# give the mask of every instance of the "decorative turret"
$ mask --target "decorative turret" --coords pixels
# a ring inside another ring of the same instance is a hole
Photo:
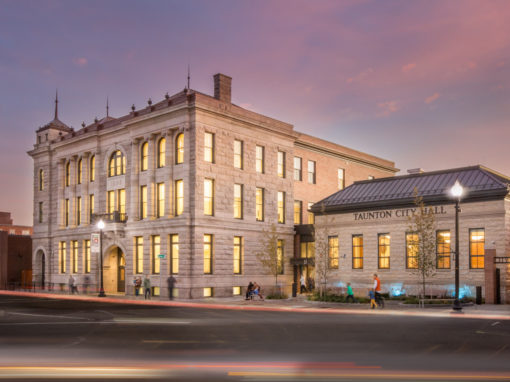
[[[41,127],[36,131],[37,135],[37,144],[47,143],[48,142],[56,139],[73,131],[74,130],[58,119],[58,92],[56,92],[55,102],[55,106],[54,119],[50,122],[42,127]]]

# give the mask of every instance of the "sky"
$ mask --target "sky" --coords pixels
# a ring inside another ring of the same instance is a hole
[[[394,162],[401,172],[418,167],[427,171],[481,164],[510,176],[510,162],[507,156],[510,134],[510,0],[453,1],[417,0],[413,1],[273,0],[246,1],[240,0],[139,1],[125,0],[93,1],[0,0],[0,211],[11,211],[15,224],[32,225],[33,162],[26,152],[34,147],[36,129],[53,119],[55,89],[59,94],[59,117],[64,123],[77,128],[105,115],[106,97],[110,104],[110,115],[117,117],[128,113],[132,104],[144,107],[149,97],[156,102],[185,88],[188,64],[191,71],[191,88],[213,95],[213,74],[220,72],[232,77],[232,100],[235,104],[294,125],[295,130],[317,136]]]

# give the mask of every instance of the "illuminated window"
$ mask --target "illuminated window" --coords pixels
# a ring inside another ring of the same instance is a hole
[[[176,164],[180,164],[184,162],[184,135],[185,134],[181,133],[176,136],[176,141],[175,152],[176,150],[175,157],[175,162]]]
[[[60,243],[59,241],[59,267],[60,273],[66,273],[66,243],[65,241],[61,241]]]
[[[234,184],[234,218],[241,219],[243,218],[243,185],[239,184]]]
[[[65,185],[66,187],[70,186],[70,173],[71,175],[70,166],[70,162],[67,162],[65,168]]]
[[[121,219],[125,219],[126,209],[126,204],[125,189],[119,189],[117,192],[117,210],[120,214]]]
[[[95,155],[93,155],[90,160],[89,174],[89,178],[90,182],[94,182],[95,180]]]
[[[160,252],[160,237],[159,235],[155,235],[151,237],[152,248],[151,252],[152,256],[152,273],[155,274],[159,274],[160,272],[160,263],[161,259],[159,258]]]
[[[90,240],[85,240],[83,241],[84,259],[84,272],[86,273],[90,273],[91,271],[91,255],[90,244]]]
[[[257,186],[256,191],[256,220],[259,221],[264,221],[264,189],[262,188],[258,188]]]
[[[152,287],[151,288],[152,292],[152,296],[160,296],[160,288],[158,286],[154,286]]]
[[[81,184],[82,182],[82,158],[80,158],[77,163],[77,184]]]
[[[363,250],[363,235],[353,235],[352,238],[352,268],[355,269],[363,269],[363,255],[364,257]]]
[[[69,222],[70,204],[69,199],[65,199],[65,210],[64,223],[67,228],[69,226]]]
[[[295,200],[294,203],[294,224],[302,224],[302,201]]]
[[[277,240],[277,270],[278,274],[283,274],[284,272],[284,240]]]
[[[443,231],[437,231],[436,236],[436,247],[437,269],[450,269],[451,247],[451,239],[449,230],[445,230]]]
[[[212,163],[214,163],[214,135],[213,133],[205,132],[204,135],[204,161]]]
[[[145,185],[140,187],[140,219],[144,219],[147,218],[147,185],[146,187]]]
[[[39,202],[38,204],[39,206],[39,210],[38,208],[39,213],[39,217],[38,219],[39,223],[42,223],[43,221],[43,202]]]
[[[171,265],[170,273],[173,274],[178,274],[179,272],[179,235],[177,234],[174,234],[170,235],[170,267]]]
[[[76,200],[76,224],[77,226],[81,225],[81,221],[82,203],[82,199],[81,197],[77,197]]]
[[[303,180],[302,179],[302,158],[298,157],[294,157],[294,180],[299,181]]]
[[[390,235],[386,233],[382,234],[378,234],[378,269],[390,269]]]
[[[158,156],[157,167],[160,168],[164,167],[166,164],[166,140],[165,138],[161,138],[158,143]]]
[[[163,183],[158,183],[157,186],[157,217],[159,218],[164,217],[165,213],[165,184]]]
[[[258,146],[257,144],[256,149],[256,172],[259,173],[264,173],[264,147],[262,146]]]
[[[89,222],[92,222],[92,218],[94,214],[95,210],[94,205],[95,201],[94,194],[90,194],[89,197]]]
[[[328,244],[329,264],[329,268],[336,269],[340,268],[339,267],[339,247],[338,236],[332,236],[328,237]]]
[[[125,167],[126,163],[124,154],[119,150],[116,150],[111,156],[109,162],[109,177],[111,177],[125,174]]]
[[[135,273],[138,274],[142,274],[143,272],[143,240],[144,242],[143,237],[139,236],[134,238],[135,254]]]
[[[343,169],[338,169],[338,188],[339,190],[343,190],[345,187],[345,170]]]
[[[233,294],[234,296],[239,295],[241,295],[241,287],[239,286],[234,286],[233,289]]]
[[[234,167],[240,169],[244,168],[243,167],[243,142],[238,140],[234,140]]]
[[[78,273],[78,241],[74,240],[72,241],[71,242],[71,267],[72,273]]]
[[[406,269],[417,269],[418,267],[419,240],[419,237],[417,233],[406,233]]]
[[[278,199],[277,201],[278,217],[278,223],[285,223],[285,192],[278,191],[277,196]]]
[[[44,189],[44,170],[40,169],[39,174],[39,191],[43,191]]]
[[[316,162],[314,161],[310,161],[309,159],[308,164],[308,183],[311,184],[315,184],[316,182]]]
[[[242,272],[242,268],[243,246],[243,237],[239,236],[234,236],[233,258],[233,273],[236,274],[241,274]]]
[[[204,248],[203,250],[204,274],[212,274],[213,249],[213,235],[209,234],[204,234]]]
[[[178,216],[182,214],[183,213],[184,201],[184,195],[183,180],[177,180],[175,183],[175,215]]]
[[[148,170],[148,142],[144,142],[141,146],[140,168],[140,171],[144,171]]]
[[[314,213],[310,211],[314,203],[313,202],[309,202],[308,205],[308,224],[315,224],[315,217]]]
[[[470,263],[470,269],[484,269],[484,258],[485,236],[485,232],[483,228],[479,229],[469,229],[470,239],[469,245]]]
[[[204,179],[204,214],[207,215],[212,216],[214,213],[214,180],[210,179]]]
[[[315,243],[313,242],[301,242],[301,252],[300,254],[301,258],[314,258],[315,256]]]
[[[283,178],[285,178],[285,159],[286,155],[285,152],[278,151],[277,156],[277,171],[278,177]]]
[[[107,213],[112,215],[115,210],[115,191],[108,191],[107,194]]]
[[[204,288],[203,289],[203,296],[206,297],[213,297],[213,288],[211,287],[206,287]]]
[[[372,180],[376,178],[375,177],[371,175],[369,175],[368,178],[368,180]]]

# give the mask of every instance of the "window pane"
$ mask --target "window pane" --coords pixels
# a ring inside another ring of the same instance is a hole
[[[242,219],[243,215],[243,186],[239,184],[234,184],[234,218]]]
[[[143,273],[143,237],[135,237],[135,264],[136,268],[135,271],[138,275],[139,274]]]
[[[206,132],[204,135],[204,161],[212,163],[214,162],[214,134]]]
[[[160,252],[160,236],[153,236],[152,239],[152,262],[153,266],[152,273],[155,274],[159,274],[160,272],[160,261],[161,259],[159,258]]]
[[[148,142],[144,142],[142,145],[141,156],[141,171],[146,171],[148,168]]]
[[[278,177],[283,178],[285,178],[285,153],[280,151],[278,151],[277,156],[278,163],[277,164],[277,171]]]
[[[329,260],[329,268],[339,269],[339,251],[338,236],[333,236],[328,238]]]
[[[310,210],[314,203],[313,202],[309,202],[308,205],[308,224],[315,224],[315,220],[314,213],[310,211]]]
[[[315,171],[315,161],[308,161],[308,183],[313,184],[317,183],[316,182]]]
[[[256,145],[256,172],[260,173],[264,173],[264,147]]]
[[[204,234],[204,252],[203,256],[204,262],[204,273],[207,274],[211,274],[212,272],[212,235],[208,234]]]
[[[184,134],[182,133],[177,136],[176,141],[176,164],[180,164],[184,162]]]
[[[256,220],[259,221],[263,221],[264,219],[264,189],[260,188],[256,188]]]
[[[166,164],[166,140],[165,138],[161,138],[159,141],[158,148],[158,167],[160,168],[165,166]]]
[[[361,235],[354,235],[352,238],[352,253],[353,263],[352,265],[353,269],[363,269],[363,236]]]
[[[484,261],[485,233],[484,229],[470,229],[470,268],[475,269],[484,269]]]
[[[340,190],[344,189],[345,185],[345,181],[344,176],[345,170],[343,169],[338,169],[338,189]]]
[[[141,186],[140,189],[140,218],[143,219],[147,218],[147,186]]]
[[[176,208],[176,216],[182,215],[183,211],[184,197],[183,180],[177,180],[175,184],[175,196],[176,200],[175,204]]]
[[[278,240],[277,243],[277,266],[278,274],[283,274],[284,272],[284,240]]]
[[[437,268],[440,269],[448,269],[452,266],[450,265],[451,255],[451,238],[450,231],[438,231],[436,235],[436,246]]]
[[[244,168],[243,167],[243,142],[238,140],[234,140],[234,167],[240,169]]]
[[[302,222],[302,217],[301,219],[302,213],[302,201],[294,201],[294,224],[301,224]]]
[[[233,246],[234,244],[233,251],[233,272],[234,274],[238,274],[242,273],[242,264],[243,242],[243,238],[239,236],[235,236]]]
[[[390,267],[390,235],[388,234],[379,234],[378,236],[379,248],[378,252],[379,256],[379,268],[382,269],[389,269]]]
[[[285,192],[278,192],[278,223],[285,223]]]
[[[158,183],[157,188],[157,193],[158,197],[157,204],[157,217],[160,218],[164,216],[165,214],[165,184],[163,183]]]
[[[418,260],[419,242],[419,238],[418,234],[414,233],[407,233],[406,236],[406,267],[409,269],[418,269]]]
[[[178,274],[179,272],[179,235],[175,234],[174,234],[170,236],[171,238],[171,271],[170,269],[171,274]]]
[[[294,180],[299,181],[303,180],[302,179],[302,158],[298,157],[294,157]]]
[[[212,216],[213,215],[214,201],[214,181],[211,179],[205,179],[204,182],[204,214]]]

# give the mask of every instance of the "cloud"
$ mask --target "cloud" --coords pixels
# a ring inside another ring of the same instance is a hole
[[[88,64],[88,60],[87,59],[83,57],[78,57],[80,58],[74,58],[73,61],[74,64],[79,67],[84,67]]]
[[[376,116],[382,117],[386,117],[393,113],[397,112],[400,108],[400,106],[397,101],[385,101],[387,102],[378,103],[377,107],[378,107],[379,111]]]
[[[407,73],[414,69],[416,67],[416,63],[410,63],[405,65],[401,67],[402,72]]]
[[[437,100],[440,96],[440,94],[436,92],[431,96],[427,97],[424,102],[427,104],[430,104]]]
[[[347,83],[360,82],[364,80],[370,75],[375,72],[373,68],[369,68],[366,70],[361,72],[357,75],[353,77],[349,77],[346,81]]]

